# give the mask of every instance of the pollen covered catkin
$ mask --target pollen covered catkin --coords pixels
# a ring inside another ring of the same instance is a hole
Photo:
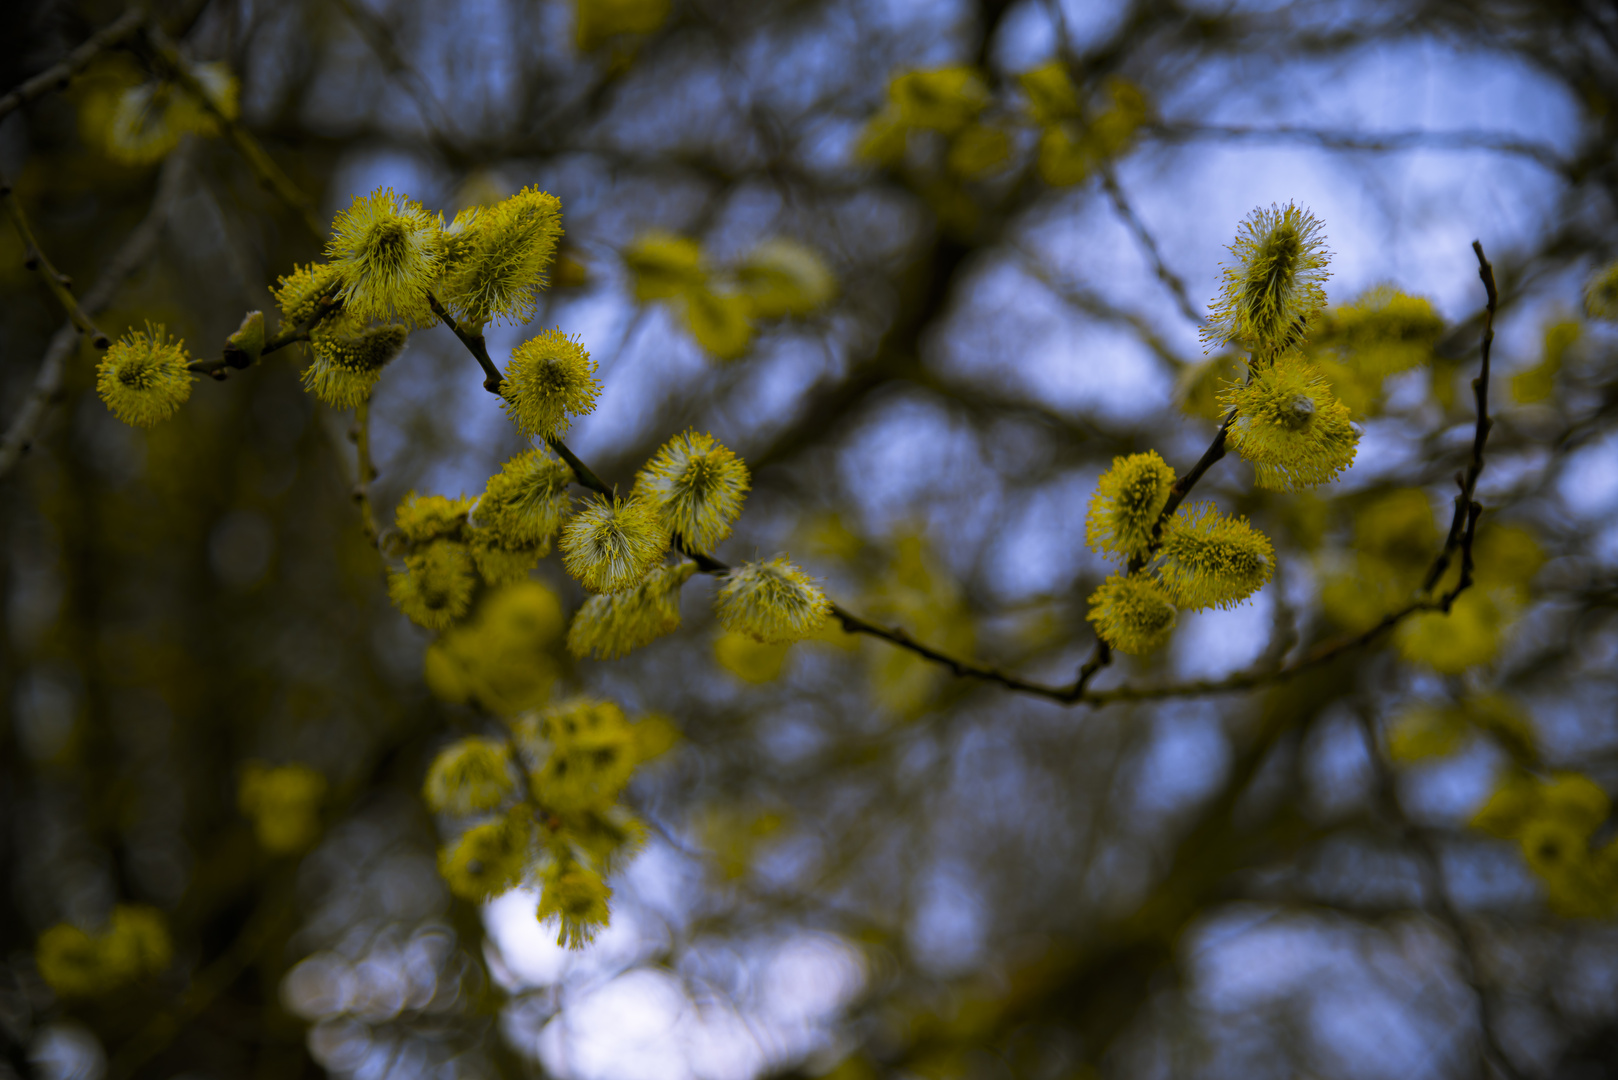
[[[547,283],[546,275],[562,233],[560,200],[531,186],[489,208],[458,216],[446,236],[451,253],[441,287],[441,299],[462,323],[480,327],[489,322],[528,322],[536,310],[539,292]]]
[[[537,548],[542,557],[547,552],[571,504],[568,487],[573,478],[572,470],[542,445],[508,460],[499,472],[490,478],[477,504],[476,517],[480,523],[496,532],[509,547],[529,546]]]
[[[693,551],[709,552],[730,534],[731,526],[740,513],[750,480],[747,468],[733,452],[716,442],[711,435],[687,432],[670,440],[638,474],[634,491],[657,511],[664,524],[683,538]]]
[[[436,812],[462,816],[494,810],[515,792],[515,780],[512,772],[510,748],[506,742],[480,737],[461,739],[440,752],[430,766],[423,787],[423,796],[429,807]]]
[[[649,504],[640,499],[623,500],[595,495],[563,526],[560,545],[565,568],[588,590],[595,593],[619,593],[638,585],[668,546],[669,534]]]
[[[1164,525],[1157,573],[1177,606],[1196,610],[1210,607],[1229,608],[1248,598],[1270,580],[1274,566],[1274,552],[1270,540],[1243,520],[1224,517],[1209,503],[1181,509]]]
[[[682,585],[695,573],[696,565],[688,561],[672,567],[660,567],[651,571],[641,583],[626,592],[594,596],[588,599],[575,615],[567,636],[567,648],[573,656],[581,658],[592,655],[605,659],[620,657],[680,627],[679,599]]]
[[[109,410],[121,420],[133,426],[150,427],[169,418],[188,400],[195,377],[188,369],[189,358],[181,341],[168,337],[164,326],[147,323],[145,331],[131,331],[114,343],[102,357],[97,368],[97,391]]]
[[[303,386],[321,400],[336,408],[352,408],[367,400],[382,374],[382,369],[403,351],[408,337],[408,328],[395,324],[369,329],[352,336],[313,336],[310,343],[315,358],[301,376]]]
[[[1255,358],[1266,359],[1304,342],[1310,325],[1326,301],[1323,283],[1328,276],[1330,253],[1325,246],[1322,223],[1308,212],[1290,203],[1285,207],[1256,208],[1240,225],[1235,240],[1229,249],[1236,261],[1224,266],[1220,294],[1215,298],[1203,337],[1209,348],[1235,343],[1255,354]]]
[[[773,559],[750,562],[728,572],[716,596],[715,607],[719,621],[726,630],[766,643],[784,644],[802,640],[819,629],[830,611],[830,602],[817,584],[783,555]]]
[[[436,322],[427,298],[437,279],[443,247],[439,220],[425,211],[420,204],[387,188],[354,198],[350,208],[336,217],[326,254],[340,283],[340,295],[347,311],[360,320],[398,320],[422,327]]]
[[[1277,358],[1273,364],[1255,370],[1248,381],[1230,386],[1219,396],[1222,405],[1236,414],[1229,430],[1230,445],[1254,467],[1256,484],[1272,490],[1296,490],[1334,481],[1354,462],[1359,436],[1346,406],[1335,397],[1325,376],[1296,353]]]
[[[1154,450],[1115,458],[1110,469],[1099,478],[1097,489],[1090,501],[1086,524],[1086,541],[1093,550],[1131,558],[1145,551],[1152,540],[1152,531],[1169,497],[1176,473]]]
[[[531,437],[561,436],[567,433],[573,415],[585,415],[594,411],[601,388],[594,376],[596,366],[580,343],[554,328],[522,343],[514,350],[500,391],[507,414],[525,435]]]
[[[405,571],[390,572],[388,586],[390,600],[409,618],[427,629],[444,631],[466,616],[476,584],[473,560],[465,545],[447,540],[433,541],[424,551],[405,556]]]
[[[1088,618],[1101,638],[1116,651],[1132,655],[1140,655],[1153,651],[1166,642],[1176,623],[1177,611],[1165,587],[1153,577],[1143,574],[1128,575],[1113,574],[1090,597]]]

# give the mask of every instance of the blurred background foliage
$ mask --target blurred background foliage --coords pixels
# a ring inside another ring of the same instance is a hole
[[[1338,262],[1311,353],[1366,431],[1345,480],[1304,494],[1266,492],[1233,456],[1198,488],[1276,540],[1277,578],[1247,607],[1184,617],[1167,652],[1113,664],[1094,685],[1168,688],[1164,699],[1066,707],[953,675],[914,653],[836,629],[789,647],[720,632],[698,576],[679,631],[620,661],[575,661],[561,643],[583,594],[554,560],[437,643],[388,605],[380,558],[356,513],[354,420],[303,393],[295,348],[195,390],[173,420],[143,432],[113,419],[94,392],[95,347],[72,330],[18,229],[0,228],[4,649],[0,659],[0,1067],[22,1077],[178,1076],[957,1077],[1618,1076],[1618,858],[1607,793],[1618,783],[1618,402],[1613,283],[1584,292],[1618,250],[1618,14],[1597,0],[1429,0],[1280,3],[1197,0],[484,0],[185,0],[131,15],[117,2],[53,0],[7,10],[0,84],[19,87],[110,26],[109,45],[4,107],[0,170],[36,238],[109,336],[160,322],[208,358],[283,274],[319,255],[330,214],[385,184],[448,216],[535,185],[561,198],[565,240],[533,326],[490,330],[495,355],[553,324],[579,336],[601,367],[603,402],[568,441],[616,484],[679,430],[711,431],[749,464],[754,487],[728,551],[738,560],[788,550],[841,604],[948,652],[1062,684],[1092,652],[1084,601],[1110,569],[1083,547],[1083,506],[1113,455],[1156,449],[1183,472],[1216,429],[1219,388],[1240,366],[1197,341],[1223,247],[1251,207],[1296,199],[1324,219]],[[643,851],[613,874],[613,925],[583,952],[561,951],[526,888],[479,906],[451,894],[421,784],[437,752],[503,714],[578,692],[619,702],[646,761],[621,799],[647,833]],[[523,446],[457,341],[441,328],[416,334],[369,404],[378,524],[408,492],[471,493]],[[1483,296],[1468,243],[1479,236],[1503,292],[1476,582],[1448,614],[1426,613],[1294,680],[1267,674],[1403,604],[1440,548],[1469,448]],[[1250,676],[1256,687],[1205,692],[1193,683]]]

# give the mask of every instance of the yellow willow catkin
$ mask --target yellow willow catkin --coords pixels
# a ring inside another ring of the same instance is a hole
[[[1286,207],[1256,208],[1240,225],[1230,249],[1236,262],[1224,266],[1221,290],[1210,308],[1210,320],[1202,335],[1210,348],[1235,343],[1266,359],[1303,342],[1312,319],[1325,304],[1324,282],[1331,253],[1325,247],[1322,222],[1290,202]]]
[[[333,220],[333,236],[325,252],[341,284],[341,295],[346,309],[359,319],[400,320],[423,326],[435,323],[427,297],[438,275],[443,247],[439,221],[417,203],[386,188],[355,198],[349,209]]]
[[[530,774],[535,797],[549,810],[569,814],[587,810],[603,810],[610,807],[630,778],[638,761],[635,733],[622,709],[614,703],[581,696],[544,709],[537,716],[537,728],[544,756]]]
[[[567,634],[567,648],[574,657],[593,656],[604,659],[618,658],[680,627],[679,600],[682,586],[694,573],[697,567],[691,561],[652,570],[640,584],[626,592],[590,597],[576,614]]]
[[[458,248],[443,281],[441,300],[465,323],[480,326],[490,321],[528,322],[535,312],[539,292],[547,283],[546,275],[562,233],[560,200],[531,186],[493,206],[466,218],[465,243],[452,242]]]
[[[454,846],[440,850],[439,869],[454,894],[473,903],[486,901],[519,885],[527,872],[531,846],[531,829],[516,813],[504,819],[475,825],[464,832]]]
[[[439,753],[430,766],[423,787],[424,800],[433,811],[463,816],[495,809],[515,792],[515,779],[512,772],[510,746],[503,741],[480,737],[471,737],[456,742]]]
[[[1110,469],[1099,478],[1097,489],[1090,501],[1086,524],[1086,539],[1092,549],[1131,558],[1145,551],[1151,541],[1153,528],[1168,498],[1175,479],[1175,471],[1154,451],[1115,458]]]
[[[1325,376],[1296,354],[1288,354],[1255,371],[1247,382],[1230,386],[1220,396],[1220,404],[1236,413],[1228,435],[1231,446],[1253,466],[1258,486],[1276,490],[1296,490],[1333,481],[1354,462],[1359,436],[1346,406],[1335,397]]]
[[[189,358],[181,341],[167,337],[164,326],[147,323],[145,331],[131,331],[116,341],[101,359],[97,368],[97,391],[109,410],[121,420],[133,426],[150,427],[172,416],[189,397],[195,377],[188,369]]]
[[[395,512],[396,527],[406,542],[412,545],[423,545],[440,538],[459,539],[464,536],[473,501],[465,497],[452,499],[439,495],[420,496],[411,490],[401,501]]]
[[[1157,573],[1178,607],[1194,609],[1232,607],[1251,596],[1270,580],[1274,567],[1274,550],[1269,540],[1244,520],[1224,517],[1210,504],[1205,503],[1179,510],[1164,526]]]
[[[490,477],[476,507],[477,520],[500,535],[508,547],[532,546],[545,555],[571,504],[569,486],[573,479],[572,470],[542,445],[508,460],[500,472]]]
[[[687,432],[667,442],[638,474],[634,491],[656,510],[664,524],[683,538],[693,551],[709,552],[730,534],[732,524],[739,515],[750,482],[747,466],[728,449],[716,443],[711,435]]]
[[[719,621],[726,630],[766,643],[784,644],[801,640],[815,633],[823,624],[831,608],[830,602],[817,584],[783,555],[772,559],[747,563],[728,572],[716,596],[715,607]]]
[[[281,276],[272,292],[281,313],[281,329],[286,330],[305,324],[315,317],[322,299],[334,294],[340,283],[339,272],[329,264],[312,263],[304,267],[294,267],[293,274]]]
[[[405,557],[405,571],[390,573],[388,584],[389,597],[406,616],[429,630],[446,630],[466,616],[476,584],[473,561],[465,545],[447,540],[433,541],[424,551]]]
[[[570,425],[570,415],[585,415],[594,411],[601,387],[594,376],[596,366],[580,343],[554,328],[522,343],[514,350],[500,391],[507,414],[525,435],[532,437],[562,436]]]
[[[541,923],[555,917],[560,920],[557,944],[572,949],[580,949],[593,940],[597,932],[608,924],[610,916],[609,901],[613,892],[598,873],[571,859],[560,859],[543,874],[541,898],[535,915]]]
[[[309,344],[316,357],[301,376],[302,386],[321,400],[336,408],[352,408],[367,400],[382,374],[382,369],[403,351],[408,337],[408,329],[401,325],[390,325],[367,330],[357,335],[328,337],[316,333]]]
[[[652,508],[641,499],[620,500],[615,496],[610,500],[596,494],[562,528],[560,547],[565,568],[589,591],[597,593],[619,593],[638,585],[668,546],[670,536]]]
[[[1166,642],[1176,623],[1177,611],[1163,585],[1151,576],[1143,574],[1130,575],[1113,574],[1090,597],[1088,618],[1101,638],[1114,649],[1125,654],[1139,655],[1151,652]]]

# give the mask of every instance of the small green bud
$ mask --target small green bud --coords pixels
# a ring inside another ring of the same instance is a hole
[[[224,350],[224,361],[229,366],[238,369],[245,369],[260,359],[265,343],[265,319],[262,311],[252,311],[247,314],[238,328],[227,340]]]

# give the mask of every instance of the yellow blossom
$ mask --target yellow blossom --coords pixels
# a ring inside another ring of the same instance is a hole
[[[681,588],[696,570],[695,563],[684,562],[672,567],[660,567],[652,570],[640,584],[625,592],[590,597],[576,614],[568,631],[567,644],[569,652],[576,657],[595,656],[604,660],[619,657],[677,629],[680,624],[679,601]]]
[[[358,319],[401,320],[425,327],[436,321],[426,299],[436,280],[442,256],[440,223],[417,203],[388,189],[378,189],[367,196],[355,196],[350,208],[337,216],[326,254],[341,283],[341,296],[348,311]]]
[[[195,377],[187,368],[189,361],[182,341],[168,338],[164,326],[147,323],[145,331],[131,331],[114,343],[101,358],[97,368],[97,390],[107,407],[121,420],[134,426],[149,427],[172,416],[189,397]]]
[[[1167,523],[1163,531],[1157,573],[1178,606],[1193,609],[1213,607],[1230,608],[1249,597],[1269,581],[1274,569],[1275,553],[1269,539],[1249,525],[1245,519],[1224,517],[1209,503],[1179,510]]]
[[[783,555],[773,559],[750,562],[727,572],[715,600],[716,615],[724,629],[766,643],[791,643],[811,636],[820,628],[832,607],[820,586]]]
[[[452,744],[437,755],[428,770],[423,789],[423,797],[434,812],[463,816],[495,809],[515,792],[515,780],[510,769],[510,748],[505,742],[481,737],[469,737]]]
[[[1294,353],[1257,368],[1247,382],[1230,386],[1220,397],[1221,404],[1237,413],[1228,435],[1231,446],[1254,467],[1256,482],[1261,488],[1295,490],[1333,481],[1354,462],[1359,437],[1346,408],[1332,393],[1328,383],[1316,368]]]
[[[694,551],[710,552],[729,535],[750,484],[747,467],[732,451],[716,443],[711,435],[687,431],[667,442],[637,476],[634,494],[654,509],[665,526],[679,534]]]
[[[1220,296],[1214,301],[1204,339],[1212,347],[1234,342],[1259,356],[1271,357],[1303,342],[1311,323],[1325,303],[1324,283],[1330,254],[1325,246],[1321,222],[1290,202],[1285,208],[1256,209],[1240,224],[1235,242],[1229,247],[1236,261],[1224,267]]]
[[[1177,620],[1177,612],[1166,589],[1154,578],[1141,574],[1129,576],[1114,573],[1090,597],[1088,618],[1103,641],[1119,652],[1135,655],[1151,652],[1166,642]]]
[[[589,414],[594,411],[601,388],[594,376],[596,366],[580,342],[568,337],[559,329],[552,329],[522,343],[514,350],[500,391],[507,414],[525,435],[532,437],[562,436],[568,431],[572,416]]]
[[[1131,558],[1144,552],[1152,540],[1153,529],[1169,497],[1176,473],[1154,450],[1115,458],[1112,465],[1100,478],[1090,501],[1086,522],[1086,539],[1092,549]]]
[[[619,593],[634,587],[642,581],[652,566],[668,547],[669,534],[652,507],[642,499],[623,500],[595,495],[562,527],[560,546],[565,568],[589,591],[599,593]]]

